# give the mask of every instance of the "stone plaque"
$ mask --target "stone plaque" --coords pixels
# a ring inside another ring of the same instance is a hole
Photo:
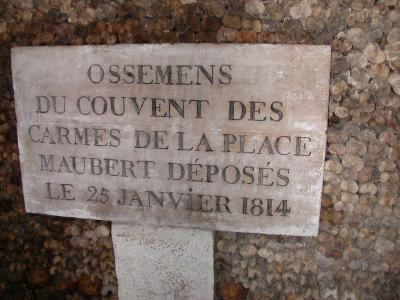
[[[110,220],[137,224],[182,226],[216,230],[296,235],[316,235],[318,231],[327,121],[330,50],[329,46],[200,44],[158,45],[81,46],[75,47],[26,47],[12,49],[12,66],[18,125],[18,136],[25,203],[28,212],[71,217]]]

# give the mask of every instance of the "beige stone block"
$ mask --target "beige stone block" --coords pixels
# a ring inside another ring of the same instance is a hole
[[[326,141],[330,53],[328,46],[195,44],[169,45],[153,45],[81,46],[75,47],[26,47],[12,49],[12,63],[23,187],[27,212],[73,217],[110,220],[135,224],[189,227],[216,230],[298,235],[316,235],[318,231],[321,192]]]

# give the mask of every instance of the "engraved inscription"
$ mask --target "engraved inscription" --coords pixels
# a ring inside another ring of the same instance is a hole
[[[23,186],[27,212],[73,217],[100,219],[135,223],[191,227],[218,230],[298,235],[316,235],[318,229],[326,133],[330,50],[328,46],[270,45],[138,45],[16,48],[11,52]]]

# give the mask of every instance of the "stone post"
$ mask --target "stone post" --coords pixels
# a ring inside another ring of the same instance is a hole
[[[202,300],[208,300],[213,299],[214,287],[213,254],[213,231],[195,229],[133,225],[118,223],[113,222],[112,227],[112,235],[115,257],[116,270],[118,281],[118,294],[120,300],[181,300],[185,299]]]

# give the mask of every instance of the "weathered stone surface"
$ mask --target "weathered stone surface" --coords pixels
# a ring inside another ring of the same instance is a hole
[[[142,224],[169,225],[236,231],[299,235],[315,235],[318,229],[325,142],[329,76],[330,48],[324,46],[223,45],[140,45],[15,48],[12,59],[23,183],[27,211],[63,216],[112,220]]]
[[[112,235],[115,257],[116,270],[118,281],[118,299],[123,300],[135,299],[140,300],[152,299],[156,300],[213,299],[214,290],[213,259],[213,233],[209,231],[193,229],[165,227],[161,228],[112,223]]]

